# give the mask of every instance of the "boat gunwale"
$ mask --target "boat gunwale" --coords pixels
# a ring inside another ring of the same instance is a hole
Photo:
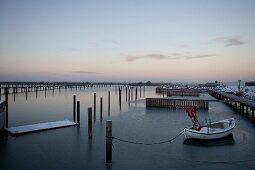
[[[220,132],[215,132],[209,133],[197,131],[186,127],[185,129],[184,127],[184,134],[185,132],[186,131],[192,133],[194,133],[202,135],[209,135],[207,136],[212,135],[220,134],[225,133],[226,133],[233,130],[236,125],[235,120],[234,118],[230,118],[230,119],[223,120],[218,122],[214,122],[216,123],[223,122],[229,120],[234,120],[233,126],[230,126],[226,128],[228,130],[223,130]]]

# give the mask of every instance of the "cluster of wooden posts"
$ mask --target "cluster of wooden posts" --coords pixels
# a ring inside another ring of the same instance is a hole
[[[26,94],[26,101],[27,99],[27,93],[30,92],[35,92],[37,98],[37,91],[45,91],[45,97],[46,95],[46,91],[48,90],[52,90],[54,95],[54,89],[59,89],[59,90],[63,88],[67,89],[69,87],[67,86],[41,86],[27,87],[29,86],[23,87],[19,87],[15,86],[15,87],[4,87],[4,89],[5,101],[1,103],[0,112],[1,114],[1,108],[4,108],[4,117],[3,121],[5,125],[4,125],[2,129],[7,128],[8,128],[8,97],[10,93],[10,88],[13,90],[11,92],[14,96],[14,102],[15,100],[15,94],[17,93],[21,93],[25,92]],[[125,95],[126,99],[130,105],[130,100],[134,100],[133,99],[137,100],[138,98],[138,90],[140,87],[140,99],[142,95],[142,87],[124,86],[115,86],[115,90],[116,94],[118,88],[119,98],[119,105],[121,110],[122,91],[126,90],[125,91]],[[112,161],[112,121],[107,119],[106,124],[106,163],[111,165]],[[80,101],[76,101],[76,95],[74,95],[73,98],[73,121],[76,122],[78,127],[80,126]],[[88,107],[88,139],[92,139],[93,135],[92,126],[92,107]],[[103,108],[103,99],[104,98],[100,97],[100,120],[102,120]],[[94,93],[94,122],[96,119],[96,93]],[[110,95],[111,95],[109,90],[108,93],[108,116],[110,116]],[[143,86],[143,91],[145,96],[145,86]],[[0,100],[1,98],[1,93],[2,87],[0,87]],[[1,125],[1,116],[0,114],[0,127]],[[76,90],[79,86],[75,86]],[[105,84],[100,86],[105,87]],[[83,86],[80,86],[80,90],[81,88]],[[73,85],[71,88],[72,89]]]
[[[255,101],[254,101],[247,99],[231,94],[214,90],[210,90],[210,94],[224,103],[225,103],[232,107],[236,110],[240,112],[243,115],[247,117],[251,117],[252,120],[255,121],[254,113],[255,107]]]
[[[201,94],[197,91],[193,90],[167,90],[167,96],[198,96]]]
[[[162,98],[146,98],[146,107],[157,107],[174,108],[184,108],[188,106],[195,106],[200,109],[208,109],[208,101],[204,100],[194,99],[180,99]]]

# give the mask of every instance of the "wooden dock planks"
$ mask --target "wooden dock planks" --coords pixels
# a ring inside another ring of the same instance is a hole
[[[7,131],[12,135],[18,135],[22,134],[35,132],[40,131],[53,129],[65,127],[71,126],[75,126],[78,124],[72,121],[66,120],[64,120],[62,121],[48,122],[44,123],[40,123],[29,125],[20,126],[14,127],[6,128],[6,132]]]

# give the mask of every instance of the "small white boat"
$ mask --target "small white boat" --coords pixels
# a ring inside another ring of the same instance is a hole
[[[196,130],[192,127],[188,127],[184,129],[184,133],[187,139],[216,139],[223,138],[231,134],[232,132],[232,131],[236,125],[235,119],[233,118],[229,118],[231,119],[220,120],[222,121],[214,122],[209,124],[201,125],[199,129],[200,130]]]

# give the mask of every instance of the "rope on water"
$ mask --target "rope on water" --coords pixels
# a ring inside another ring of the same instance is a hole
[[[179,134],[172,138],[164,141],[149,143],[138,142],[132,141],[127,140],[118,138],[116,137],[110,137],[106,136],[106,138],[110,138],[118,141],[131,144],[142,145],[157,145],[162,144],[169,143],[176,139],[177,138],[182,134],[183,134],[184,131],[182,130]]]

